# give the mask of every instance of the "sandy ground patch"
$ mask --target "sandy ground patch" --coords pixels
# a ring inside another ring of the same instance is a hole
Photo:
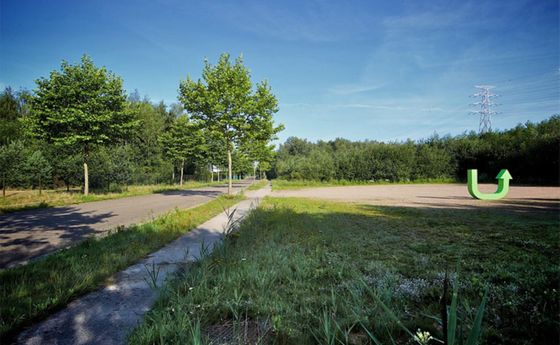
[[[328,187],[275,191],[271,195],[275,197],[294,197],[315,198],[340,201],[356,202],[375,205],[436,208],[477,208],[496,207],[521,212],[543,211],[556,212],[560,211],[560,187],[536,187],[512,186],[507,196],[503,199],[495,201],[485,201],[473,199],[468,193],[466,184],[412,184],[408,185],[381,185]],[[496,191],[497,186],[490,184],[480,184],[479,188],[481,192],[492,193]]]

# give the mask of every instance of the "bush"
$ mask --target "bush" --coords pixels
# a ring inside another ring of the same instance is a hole
[[[506,131],[477,134],[473,132],[453,137],[448,136],[441,138],[436,135],[425,140],[384,143],[373,141],[353,142],[343,139],[337,139],[333,141],[312,143],[306,140],[292,137],[279,147],[273,175],[281,179],[327,181],[332,179],[354,181],[397,181],[443,179],[453,178],[459,180],[466,180],[467,169],[475,168],[479,170],[479,179],[484,182],[495,182],[495,176],[502,169],[507,168],[513,176],[517,183],[559,184],[560,130],[560,115],[556,115],[538,124],[527,123]]]

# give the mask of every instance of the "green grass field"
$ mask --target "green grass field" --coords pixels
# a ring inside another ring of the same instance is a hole
[[[398,184],[413,184],[436,183],[440,184],[443,183],[455,183],[458,181],[451,179],[427,179],[408,181],[395,182],[387,181],[359,181],[337,180],[326,181],[304,180],[288,180],[274,179],[272,182],[272,190],[276,191],[281,190],[287,190],[289,189],[294,190],[306,188],[325,187],[350,186],[357,185],[375,185]]]
[[[558,344],[559,267],[558,263],[560,238],[557,214],[514,213],[497,209],[444,209],[385,207],[291,198],[266,198],[258,209],[245,220],[239,232],[228,238],[225,244],[193,266],[166,287],[155,307],[129,338],[129,344],[208,344],[226,330],[239,340],[260,338],[261,344],[373,344],[368,331],[384,344],[412,344],[411,339],[372,295],[383,301],[413,333],[419,328],[442,340],[440,298],[446,273],[452,283],[459,283],[458,334],[466,337],[485,289],[490,288],[483,320],[483,344]],[[460,273],[455,272],[460,261]]]
[[[0,340],[11,336],[22,327],[48,315],[63,307],[73,299],[85,293],[96,289],[105,284],[112,275],[134,263],[146,255],[153,252],[193,228],[223,211],[223,207],[228,207],[244,199],[242,195],[233,197],[222,196],[203,205],[184,210],[176,210],[149,223],[120,230],[100,239],[92,238],[85,241],[72,248],[60,251],[20,267],[0,271]]]
[[[0,214],[24,210],[67,205],[96,201],[122,198],[134,196],[186,189],[200,188],[215,185],[223,185],[225,182],[210,182],[188,181],[181,186],[160,184],[158,185],[148,185],[128,186],[123,192],[99,193],[93,192],[86,196],[82,195],[79,189],[72,189],[68,191],[65,189],[47,190],[43,190],[40,196],[38,190],[8,190],[5,198],[0,196]]]

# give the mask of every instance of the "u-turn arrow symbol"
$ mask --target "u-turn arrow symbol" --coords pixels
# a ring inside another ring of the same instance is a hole
[[[495,200],[500,199],[506,196],[509,190],[509,181],[513,178],[507,169],[502,169],[495,178],[498,179],[498,187],[496,192],[492,194],[482,193],[478,190],[478,180],[477,169],[469,169],[467,175],[467,181],[469,194],[473,197],[477,199],[484,200]]]

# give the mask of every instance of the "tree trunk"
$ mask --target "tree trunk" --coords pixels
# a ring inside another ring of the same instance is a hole
[[[6,195],[6,180],[5,176],[3,176],[2,181],[2,190],[3,196],[5,199]]]
[[[38,182],[39,186],[39,195],[42,195],[42,188],[41,177],[39,177],[39,184]]]
[[[210,165],[211,175],[211,182],[214,182],[213,166],[214,165]]]
[[[68,193],[70,190],[70,185],[67,181],[66,184],[66,188]]]
[[[89,193],[89,177],[88,166],[86,162],[84,162],[84,194],[86,197]]]
[[[184,160],[182,160],[180,172],[180,186],[183,186],[183,181],[184,165]]]
[[[232,144],[228,143],[228,152],[227,150],[228,158],[228,195],[231,195],[232,193],[232,158],[231,145]]]
[[[175,182],[175,173],[174,168],[173,166],[172,173],[172,184],[176,183]]]

